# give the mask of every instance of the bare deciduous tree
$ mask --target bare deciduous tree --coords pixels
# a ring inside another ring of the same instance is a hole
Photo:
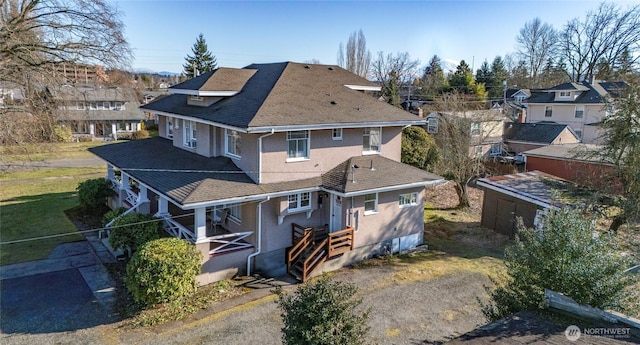
[[[412,60],[407,52],[401,53],[394,55],[390,53],[385,56],[383,52],[378,52],[377,58],[373,63],[371,71],[373,77],[381,84],[383,97],[386,97],[389,103],[398,106],[400,105],[400,90],[403,85],[408,85],[412,84],[417,74],[419,60]]]
[[[350,35],[345,48],[341,42],[339,48],[337,62],[339,66],[364,78],[368,77],[371,60],[371,54],[366,47],[366,39],[361,29],[357,32],[354,32]]]
[[[124,28],[120,14],[107,0],[0,0],[0,81],[5,87],[20,90],[24,101],[16,107],[0,106],[0,128],[13,128],[21,124],[15,122],[15,118],[20,116],[32,130],[30,136],[21,135],[27,131],[1,132],[0,141],[4,144],[20,144],[52,138],[58,109],[46,90],[62,82],[56,76],[59,65],[77,63],[102,65],[108,68],[125,68],[130,60],[131,52],[123,33]],[[11,116],[17,113],[22,115]]]
[[[546,61],[554,57],[557,45],[557,34],[551,25],[542,22],[539,17],[532,20],[532,21],[525,23],[524,27],[520,29],[518,36],[516,38],[516,44],[519,57],[527,63],[527,69],[529,72],[529,77],[534,85],[537,85],[539,82],[538,78],[542,71]]]
[[[636,53],[640,51],[640,5],[636,5],[625,10],[612,3],[602,3],[596,10],[588,13],[583,21],[577,18],[568,22],[563,30],[560,41],[560,53],[566,62],[573,80],[577,81],[591,79],[597,72],[598,63],[605,62],[612,66],[626,50],[635,57],[634,62],[640,58]]]

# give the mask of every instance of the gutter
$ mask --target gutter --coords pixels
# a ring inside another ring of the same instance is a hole
[[[275,129],[272,128],[270,133],[265,134],[260,136],[258,139],[258,171],[257,184],[261,184],[262,170],[262,139],[269,136],[273,135],[275,133]]]
[[[257,241],[257,248],[255,252],[251,254],[247,257],[247,270],[246,275],[249,276],[251,275],[251,259],[260,254],[261,254],[262,232],[262,204],[270,200],[268,195],[266,199],[258,203],[257,208],[257,213],[258,223],[257,230],[258,234]]]

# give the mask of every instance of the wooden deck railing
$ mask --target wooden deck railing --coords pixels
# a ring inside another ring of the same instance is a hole
[[[353,249],[354,235],[354,227],[347,227],[346,229],[331,233],[330,232],[328,236],[327,253],[328,259],[336,256],[350,251]]]
[[[312,230],[304,233],[304,235],[296,242],[294,242],[294,246],[287,250],[287,270],[290,271],[291,267],[300,257],[309,246],[314,242],[312,240],[313,234]]]
[[[313,229],[310,227],[304,227],[295,223],[292,223],[292,244],[295,244],[308,233],[313,233]],[[313,237],[311,240],[313,241]]]
[[[327,260],[327,250],[329,239],[327,238],[320,243],[309,255],[304,261],[302,267],[302,281],[306,282],[311,273]]]

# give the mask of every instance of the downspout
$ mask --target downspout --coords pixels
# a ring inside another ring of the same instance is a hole
[[[259,137],[258,140],[258,175],[257,182],[259,185],[262,181],[261,177],[262,175],[262,139],[269,136],[273,135],[276,131],[272,128],[270,133],[265,134]]]
[[[262,233],[262,204],[270,200],[270,195],[266,199],[258,203],[257,208],[257,216],[258,220],[257,233],[258,231],[257,240],[257,247],[256,251],[248,256],[247,261],[247,276],[251,276],[251,259],[252,259],[261,253]]]

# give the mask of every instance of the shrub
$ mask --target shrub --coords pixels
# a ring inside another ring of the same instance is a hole
[[[104,226],[117,217],[124,213],[127,209],[123,207],[119,207],[112,210],[110,210],[106,213],[105,214],[103,218],[103,226]]]
[[[73,138],[73,136],[72,131],[70,127],[57,125],[53,128],[52,138],[54,142],[71,142]]]
[[[200,272],[202,255],[196,247],[184,240],[173,238],[163,238],[147,242],[137,251],[127,265],[125,282],[127,289],[135,301],[146,306],[173,301],[185,296],[193,295],[197,288],[196,277]]]
[[[131,135],[131,139],[135,140],[138,139],[142,139],[149,138],[149,132],[146,130],[143,129],[132,133]]]
[[[525,228],[519,220],[516,241],[505,249],[505,262],[508,276],[499,281],[494,281],[496,287],[490,291],[491,304],[483,306],[483,312],[490,320],[496,320],[520,311],[543,309],[545,300],[544,288],[566,295],[580,304],[585,304],[598,308],[614,309],[625,312],[633,301],[629,299],[628,288],[638,280],[623,271],[630,266],[629,260],[622,255],[616,240],[610,233],[601,233],[594,235],[596,230],[593,222],[578,211],[569,209],[562,209],[545,215],[540,229]]]
[[[93,212],[98,212],[102,210],[106,207],[106,198],[112,193],[111,188],[111,182],[106,180],[103,178],[99,178],[95,179],[91,179],[81,182],[76,189],[78,192],[79,204],[88,211]]]
[[[369,328],[366,324],[370,310],[358,314],[355,309],[361,304],[362,299],[353,299],[358,289],[352,284],[332,280],[325,275],[315,282],[302,285],[292,295],[284,295],[281,290],[277,290],[278,296],[277,302],[282,311],[281,316],[284,322],[283,333],[283,343],[289,345],[305,344],[314,345],[322,345],[343,344],[348,345],[369,343],[366,338]]]
[[[129,247],[134,253],[144,244],[148,242],[159,238],[161,229],[159,220],[151,215],[133,212],[115,219],[110,228],[109,242],[113,248],[118,249],[118,248],[125,249]]]

